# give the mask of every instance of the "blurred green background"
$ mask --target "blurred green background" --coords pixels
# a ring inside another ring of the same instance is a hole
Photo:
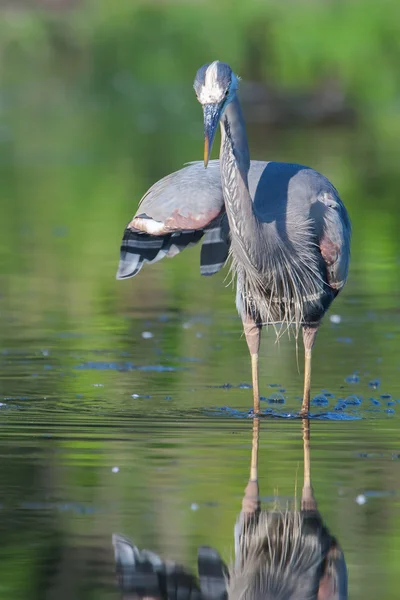
[[[0,225],[2,273],[6,274],[10,299],[29,290],[31,304],[43,310],[57,302],[68,313],[91,310],[106,288],[115,298],[113,281],[122,229],[130,219],[142,194],[155,180],[202,156],[202,115],[191,85],[198,66],[216,58],[228,62],[243,79],[242,92],[253,158],[293,161],[312,166],[331,178],[344,199],[354,223],[353,262],[362,294],[374,288],[390,295],[397,283],[393,270],[399,266],[399,212],[398,208],[400,115],[400,4],[395,0],[367,0],[311,2],[245,1],[130,2],[48,0],[44,2],[11,2],[1,11],[0,32],[1,102],[0,125],[0,157],[4,208]],[[173,261],[165,261],[142,275],[142,285],[162,279],[169,299],[181,284],[181,272],[195,271],[194,251]],[[118,298],[129,296],[129,304],[143,305],[142,295],[131,297],[132,286],[126,284],[119,287]],[[199,299],[198,289],[190,295],[189,304]]]
[[[396,0],[179,0],[74,0],[12,0],[0,2],[0,172],[2,187],[0,230],[0,285],[1,401],[11,410],[2,412],[5,435],[1,444],[2,534],[0,592],[14,598],[115,598],[113,582],[107,591],[92,574],[102,560],[110,566],[110,534],[117,529],[144,545],[194,565],[197,545],[204,542],[228,551],[248,471],[250,422],[205,418],[201,409],[228,404],[243,411],[250,407],[252,395],[244,390],[209,389],[205,386],[250,380],[247,350],[236,315],[233,290],[224,283],[225,273],[202,279],[199,274],[199,247],[144,269],[136,280],[115,281],[121,235],[144,192],[158,179],[203,155],[202,114],[191,87],[197,68],[215,58],[227,62],[242,79],[240,88],[252,158],[296,162],[314,167],[331,179],[347,206],[353,223],[352,261],[348,286],[331,310],[343,316],[341,326],[325,325],[316,344],[313,389],[331,389],[336,396],[352,393],[339,387],[352,371],[361,368],[364,399],[379,393],[369,389],[368,378],[380,377],[393,399],[399,398],[400,142],[400,3]],[[389,600],[398,598],[400,542],[398,418],[380,414],[352,423],[315,423],[315,485],[320,507],[348,554],[352,597],[371,600],[380,592]],[[271,423],[262,432],[263,492],[271,496],[277,487],[290,497],[301,452],[300,423]],[[290,410],[302,388],[293,344],[283,339],[278,350],[272,335],[264,337],[261,393],[268,393],[267,384],[280,381],[287,391]],[[87,366],[87,361],[133,360],[135,364],[182,366],[181,357],[193,359],[189,371],[124,373]],[[353,502],[360,490],[378,490],[384,497],[363,508]],[[145,399],[132,403],[131,393],[152,394],[150,418]],[[208,512],[190,511],[191,502],[209,503]],[[155,339],[145,343],[140,332],[150,328]],[[110,474],[114,463],[122,467],[119,479]]]

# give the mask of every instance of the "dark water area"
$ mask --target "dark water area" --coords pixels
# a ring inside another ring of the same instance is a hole
[[[234,550],[233,530],[249,474],[252,433],[252,400],[250,361],[226,271],[211,278],[200,278],[198,247],[144,269],[134,280],[115,281],[121,235],[141,196],[153,182],[191,160],[201,159],[203,138],[201,110],[194,97],[191,80],[177,68],[170,82],[162,67],[132,75],[118,53],[107,50],[104,30],[93,57],[84,45],[68,51],[61,43],[54,55],[33,31],[27,49],[38,48],[31,61],[16,53],[2,74],[0,94],[0,173],[2,185],[0,236],[0,597],[16,600],[119,599],[111,535],[123,534],[140,546],[196,571],[198,546],[211,545],[229,562]],[[349,574],[349,596],[355,600],[397,599],[400,585],[400,272],[398,115],[382,111],[382,119],[346,127],[248,127],[252,158],[292,161],[312,166],[331,179],[347,205],[353,224],[352,260],[348,283],[326,317],[316,342],[313,359],[311,425],[311,468],[314,491],[321,514],[344,550]],[[297,417],[302,394],[303,348],[285,334],[277,344],[273,329],[263,332],[260,360],[261,425],[259,455],[259,483],[264,506],[287,506],[301,490],[303,455],[301,420]],[[178,47],[171,51],[171,65],[183,54]],[[193,75],[200,65],[192,59]]]

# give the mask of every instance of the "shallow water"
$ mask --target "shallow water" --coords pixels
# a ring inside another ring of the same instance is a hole
[[[54,313],[43,320],[31,313],[31,323],[22,323],[17,301],[13,311],[2,311],[1,394],[1,472],[2,594],[18,598],[117,598],[111,535],[116,532],[129,536],[140,547],[150,548],[195,570],[198,545],[207,544],[216,547],[226,559],[232,556],[234,524],[249,473],[252,421],[247,417],[252,405],[248,353],[235,312],[179,311],[116,312],[112,329],[101,327],[102,309],[87,319],[70,320],[68,330]],[[354,598],[373,599],[378,592],[395,599],[398,582],[400,448],[398,435],[400,404],[398,341],[400,322],[387,305],[372,313],[355,295],[345,294],[331,313],[341,316],[338,324],[327,318],[315,348],[311,446],[312,480],[320,511],[344,549],[349,571],[350,594]],[[295,343],[284,337],[277,346],[272,330],[264,335],[261,356],[261,390],[266,418],[262,420],[259,459],[261,495],[267,507],[277,499],[286,507],[302,484],[302,427],[298,417],[302,379],[296,367]],[[123,284],[134,290],[140,279]],[[221,285],[221,294],[232,294]]]

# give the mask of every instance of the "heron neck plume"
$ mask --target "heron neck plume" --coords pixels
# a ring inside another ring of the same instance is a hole
[[[240,103],[236,97],[227,107],[221,121],[221,142],[220,159],[222,184],[225,204],[231,231],[232,251],[233,255],[240,252],[244,261],[252,261],[251,266],[256,266],[252,259],[254,255],[253,250],[256,242],[255,238],[258,231],[258,223],[253,209],[253,205],[248,186],[248,174],[250,166],[250,158],[245,125]],[[250,236],[248,232],[253,232]]]

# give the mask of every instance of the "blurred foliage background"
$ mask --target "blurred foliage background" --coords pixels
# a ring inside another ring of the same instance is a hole
[[[9,2],[2,9],[0,25],[0,69],[1,83],[0,154],[4,212],[1,221],[1,266],[14,293],[22,293],[31,276],[45,278],[47,283],[32,291],[32,300],[42,307],[65,300],[67,312],[91,307],[105,287],[112,291],[121,231],[130,218],[142,193],[156,180],[190,160],[201,158],[202,130],[201,114],[192,89],[192,80],[199,65],[216,58],[227,61],[243,79],[242,92],[252,154],[254,158],[294,161],[315,167],[331,178],[345,200],[354,223],[353,264],[362,265],[361,290],[366,293],[373,286],[390,293],[393,288],[393,257],[397,268],[399,253],[397,194],[399,188],[400,86],[400,5],[394,0],[313,1],[287,2],[250,0],[245,3],[232,0],[171,2],[117,0],[75,1],[49,0],[41,2]],[[182,255],[143,274],[143,287],[161,277],[171,295],[181,283],[182,266],[194,265],[193,257]],[[131,286],[123,285],[117,295],[130,294]],[[78,294],[72,282],[80,280]],[[197,292],[189,299],[196,303]]]
[[[247,475],[250,431],[248,422],[203,421],[194,429],[191,419],[182,420],[183,434],[175,424],[179,416],[222,403],[220,390],[199,391],[202,384],[249,380],[247,351],[236,316],[232,289],[224,287],[224,273],[203,281],[199,274],[199,247],[143,270],[136,280],[115,282],[121,235],[141,196],[155,180],[202,156],[202,115],[191,85],[198,66],[216,59],[227,61],[242,78],[241,94],[253,158],[309,164],[330,178],[346,203],[354,225],[350,282],[333,309],[343,316],[340,342],[329,325],[322,330],[315,361],[314,389],[334,389],[353,368],[370,369],[398,391],[400,224],[400,3],[396,0],[142,0],[3,0],[0,4],[0,174],[2,185],[0,232],[0,342],[10,355],[2,356],[1,396],[30,409],[4,413],[2,489],[5,500],[1,529],[3,562],[0,590],[14,598],[101,597],[79,583],[90,557],[109,545],[109,532],[137,533],[140,543],[194,562],[197,543],[228,546]],[[398,597],[399,509],[387,496],[378,507],[360,514],[353,498],[356,489],[392,490],[398,488],[399,468],[390,458],[396,443],[396,426],[368,419],[357,428],[327,423],[316,430],[316,484],[323,511],[349,555],[353,598]],[[272,424],[261,446],[270,469],[263,472],[265,494],[278,485],[288,495],[293,493],[293,476],[301,448],[298,423]],[[175,366],[183,356],[200,361],[189,372],[124,373],[75,368],[108,352],[147,365],[170,355]],[[263,383],[281,379],[292,398],[301,389],[293,346],[283,340],[278,353],[272,335],[265,343]],[[152,392],[152,409],[166,422],[143,418],[144,400],[132,406],[131,392],[145,393]],[[182,514],[194,499],[198,502],[218,498],[228,511],[210,507],[206,524],[202,511]],[[360,447],[389,459],[361,464],[353,458]],[[251,400],[233,389],[229,401],[241,410]],[[60,563],[59,575],[48,589],[51,561]],[[144,327],[151,327],[156,341],[145,344],[140,336]],[[121,465],[121,477],[116,481],[109,467]],[[67,498],[79,504],[52,510]],[[174,397],[167,409],[161,407],[166,392]],[[107,520],[100,510],[87,516],[92,507],[107,507]],[[200,313],[211,321],[193,321]],[[93,389],[100,379],[106,390]],[[174,315],[164,322],[159,313]],[[336,499],[338,486],[345,495]]]

